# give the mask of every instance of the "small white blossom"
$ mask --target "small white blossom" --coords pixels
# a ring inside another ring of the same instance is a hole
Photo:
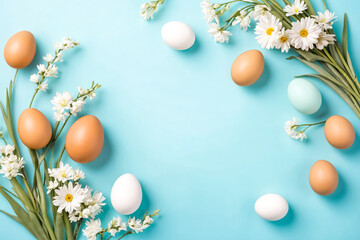
[[[62,94],[58,92],[57,92],[55,97],[51,100],[51,102],[54,106],[53,109],[58,112],[62,113],[66,108],[66,110],[70,109],[71,105],[72,101],[73,103],[73,99],[72,94],[66,91]]]
[[[63,164],[63,162],[60,162],[60,167],[58,168],[52,169],[48,169],[50,177],[52,177],[56,180],[64,183],[67,181],[72,179],[73,177],[74,171],[72,167],[68,164]]]
[[[129,218],[128,223],[129,228],[135,231],[136,233],[143,232],[144,229],[140,219],[135,220],[135,217],[131,218]]]
[[[44,64],[40,64],[38,65],[37,66],[37,70],[38,68],[39,75],[44,75],[47,69],[45,65]]]
[[[84,236],[87,237],[88,240],[96,240],[96,238],[97,234],[101,232],[103,230],[101,226],[101,222],[100,219],[95,220],[91,219],[91,220],[86,222],[86,227],[83,231]]]
[[[79,100],[72,102],[70,109],[70,113],[75,116],[77,116],[77,113],[81,111],[83,106],[85,103],[85,101],[81,99],[77,99]]]
[[[228,43],[229,39],[229,36],[233,35],[228,31],[221,29],[220,25],[217,23],[210,23],[209,25],[209,29],[208,31],[213,38],[214,38],[215,42],[217,42],[224,43],[224,42]]]
[[[282,28],[282,29],[278,35],[277,36],[276,43],[275,45],[276,49],[281,49],[281,52],[288,52],[290,48],[290,41],[288,31],[290,30],[285,30],[285,28]]]
[[[319,36],[318,40],[316,44],[316,47],[321,50],[325,47],[326,47],[330,44],[334,44],[336,40],[334,34],[329,34],[323,31],[323,32],[320,33]]]
[[[245,29],[243,30],[247,31],[249,26],[250,26],[251,20],[251,19],[247,12],[243,10],[241,10],[240,14],[241,15],[236,17],[232,24],[233,25],[239,24],[240,28],[241,29]]]
[[[85,177],[85,173],[82,171],[78,169],[74,170],[73,173],[72,180],[77,181],[81,180],[79,179],[84,179]]]
[[[250,14],[250,17],[257,21],[261,18],[264,17],[270,17],[272,15],[270,11],[271,11],[271,8],[270,8],[265,5],[256,5],[254,9]]]
[[[0,172],[2,175],[3,173],[5,178],[11,179],[14,177],[19,176],[23,176],[20,172],[20,171],[24,166],[25,162],[24,162],[23,158],[19,157],[14,154],[15,148],[15,146],[11,145],[7,145],[5,146],[1,146],[0,149]]]
[[[307,9],[307,6],[304,1],[296,0],[295,0],[293,4],[291,5],[286,5],[284,9],[284,12],[286,12],[286,16],[298,15],[302,13]]]
[[[155,12],[156,13],[158,10],[158,8],[160,4],[163,4],[164,0],[157,0],[146,3],[145,3],[141,5],[140,14],[143,19],[146,20],[152,19]]]
[[[49,185],[47,187],[47,194],[48,194],[59,186],[59,185],[58,181],[54,180],[55,181],[49,181]]]
[[[303,139],[306,139],[306,136],[304,132],[300,131],[301,132],[296,131],[298,127],[298,125],[297,127],[298,122],[296,118],[293,118],[293,120],[288,120],[285,124],[284,130],[289,136],[290,137],[298,140],[303,141]]]
[[[47,62],[51,62],[54,58],[54,56],[52,54],[48,53],[49,54],[45,54],[47,55],[42,58]]]
[[[38,87],[39,90],[42,91],[46,92],[46,91],[48,88],[47,79],[45,82],[41,83]]]
[[[50,64],[47,68],[44,74],[45,77],[57,77],[58,72],[57,71],[58,68],[53,64]]]
[[[334,12],[330,12],[329,10],[325,10],[325,12],[324,13],[318,12],[317,15],[313,16],[312,16],[321,28],[324,30],[332,29],[332,26],[334,22],[333,20],[337,18]]]
[[[90,100],[92,100],[96,97],[96,93],[95,92],[91,92],[89,95]]]
[[[32,74],[30,77],[30,81],[36,83],[38,83],[40,79],[40,75],[36,74]]]
[[[122,221],[120,217],[116,218],[114,217],[108,224],[108,232],[112,235],[110,236],[115,236],[115,234],[121,231],[126,231],[127,229],[126,223]]]
[[[212,4],[209,0],[205,0],[200,4],[202,11],[202,12],[207,23],[209,23],[213,21],[214,19],[218,24],[219,20],[219,19],[216,13],[213,3]]]

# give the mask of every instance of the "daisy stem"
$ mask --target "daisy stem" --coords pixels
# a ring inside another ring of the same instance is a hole
[[[83,221],[83,218],[81,219],[77,222],[76,228],[74,232],[74,240],[78,239],[77,238],[77,236],[78,234]]]
[[[305,124],[301,124],[292,126],[292,128],[297,127],[295,128],[306,126],[306,128],[305,128],[301,131],[300,132],[304,133],[306,130],[312,126],[324,124],[326,123],[326,119],[325,121],[317,122],[318,123]]]

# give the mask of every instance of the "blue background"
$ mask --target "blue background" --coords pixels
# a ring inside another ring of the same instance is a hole
[[[154,225],[142,234],[129,236],[128,239],[178,240],[183,239],[360,239],[360,205],[360,152],[359,121],[346,104],[326,86],[317,80],[312,80],[322,93],[323,103],[321,111],[312,116],[302,115],[294,110],[287,99],[287,86],[292,77],[312,71],[298,62],[285,60],[288,55],[262,49],[265,59],[265,71],[260,80],[252,86],[243,88],[233,84],[230,75],[230,67],[235,57],[246,50],[259,49],[252,31],[244,32],[235,27],[229,44],[216,44],[209,35],[198,1],[168,0],[151,22],[144,22],[139,15],[140,1],[109,0],[49,1],[45,0],[31,1],[0,1],[0,53],[3,57],[3,47],[10,36],[21,30],[29,30],[36,36],[37,52],[34,62],[19,74],[14,95],[15,118],[28,106],[34,86],[28,79],[47,52],[53,52],[53,43],[65,36],[81,41],[81,47],[65,53],[64,62],[59,64],[60,78],[49,80],[51,90],[38,96],[34,104],[51,119],[52,113],[50,101],[56,92],[68,90],[75,94],[77,86],[89,86],[92,79],[103,85],[95,101],[87,103],[81,115],[94,114],[101,119],[105,132],[105,145],[101,156],[91,164],[81,165],[72,162],[66,154],[64,161],[85,171],[87,176],[84,183],[103,193],[107,199],[101,218],[104,226],[116,213],[110,204],[110,191],[115,180],[124,173],[133,173],[143,186],[143,202],[136,214],[141,216],[145,210],[161,209],[161,216],[155,220]],[[344,115],[353,123],[357,134],[355,145],[347,150],[336,150],[326,142],[322,126],[308,130],[309,140],[300,142],[290,139],[283,130],[285,121],[295,116],[304,123],[323,120],[334,114]],[[333,195],[326,197],[315,194],[308,184],[308,173],[313,163],[321,159],[329,160],[337,169],[340,177],[339,187]],[[360,2],[353,0],[342,1],[328,0],[328,7],[336,12],[340,19],[334,24],[337,33],[341,32],[343,12],[349,14],[350,52],[355,68],[359,67],[358,28]],[[178,20],[189,24],[196,32],[196,43],[191,49],[183,52],[173,50],[164,44],[160,35],[162,25],[171,20]],[[286,218],[278,222],[268,222],[256,215],[253,207],[256,199],[266,193],[279,193],[289,201],[290,211]],[[0,215],[0,233],[3,239],[31,239],[24,228],[4,215]],[[1,101],[4,101],[4,90],[14,73],[1,56],[0,63]],[[11,210],[6,201],[1,197],[0,209]],[[312,0],[319,10],[323,11],[321,0]],[[0,183],[6,185],[7,179],[1,178]],[[30,160],[26,154],[25,158],[30,168]]]

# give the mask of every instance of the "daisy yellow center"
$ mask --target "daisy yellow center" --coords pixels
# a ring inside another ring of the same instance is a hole
[[[65,178],[66,176],[66,175],[65,171],[62,171],[61,173],[61,177]]]
[[[266,34],[270,36],[273,32],[275,30],[273,28],[269,28],[266,30]]]
[[[282,36],[281,38],[280,36],[280,42],[282,43],[286,43],[288,39],[286,36]]]
[[[67,105],[66,101],[64,100],[62,100],[60,105],[63,107],[66,107]]]
[[[65,197],[65,199],[67,202],[71,202],[73,199],[73,195],[69,194],[68,193]]]
[[[300,10],[297,8],[295,8],[294,11],[296,13]]]
[[[303,37],[307,37],[308,35],[308,31],[306,29],[302,29],[300,32],[300,36]]]

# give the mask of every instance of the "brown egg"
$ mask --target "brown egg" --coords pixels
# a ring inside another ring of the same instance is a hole
[[[35,55],[36,51],[36,42],[33,34],[27,31],[21,31],[12,36],[8,41],[5,46],[4,51],[4,57],[8,65],[13,68],[17,69],[21,69],[27,67],[32,61]]]
[[[66,137],[65,144],[66,150],[71,159],[79,163],[88,163],[96,159],[99,155],[101,153],[104,142],[104,132],[101,123],[97,117],[91,115],[87,115],[77,120],[71,127],[68,132]]]
[[[250,50],[243,53],[236,58],[232,65],[231,70],[231,76],[233,80],[237,85],[244,86],[248,86],[254,83],[259,79],[263,72],[264,66],[264,58],[261,52],[257,50]]]
[[[338,174],[335,168],[330,162],[323,160],[318,160],[312,167],[310,171],[309,177],[309,181],[312,189],[318,194],[323,195],[328,195],[334,192],[336,189],[338,185]]]
[[[46,117],[46,116],[36,109],[32,108],[28,108],[22,112],[19,118],[18,123],[18,130],[19,136],[24,145],[32,149],[40,149],[46,146],[50,142],[52,135],[52,129],[50,123]]]
[[[352,146],[355,140],[355,132],[353,127],[351,123],[345,118],[341,116],[335,115],[333,116],[332,116],[326,121],[324,129],[325,136],[328,142],[334,147],[340,149],[346,149]]]

